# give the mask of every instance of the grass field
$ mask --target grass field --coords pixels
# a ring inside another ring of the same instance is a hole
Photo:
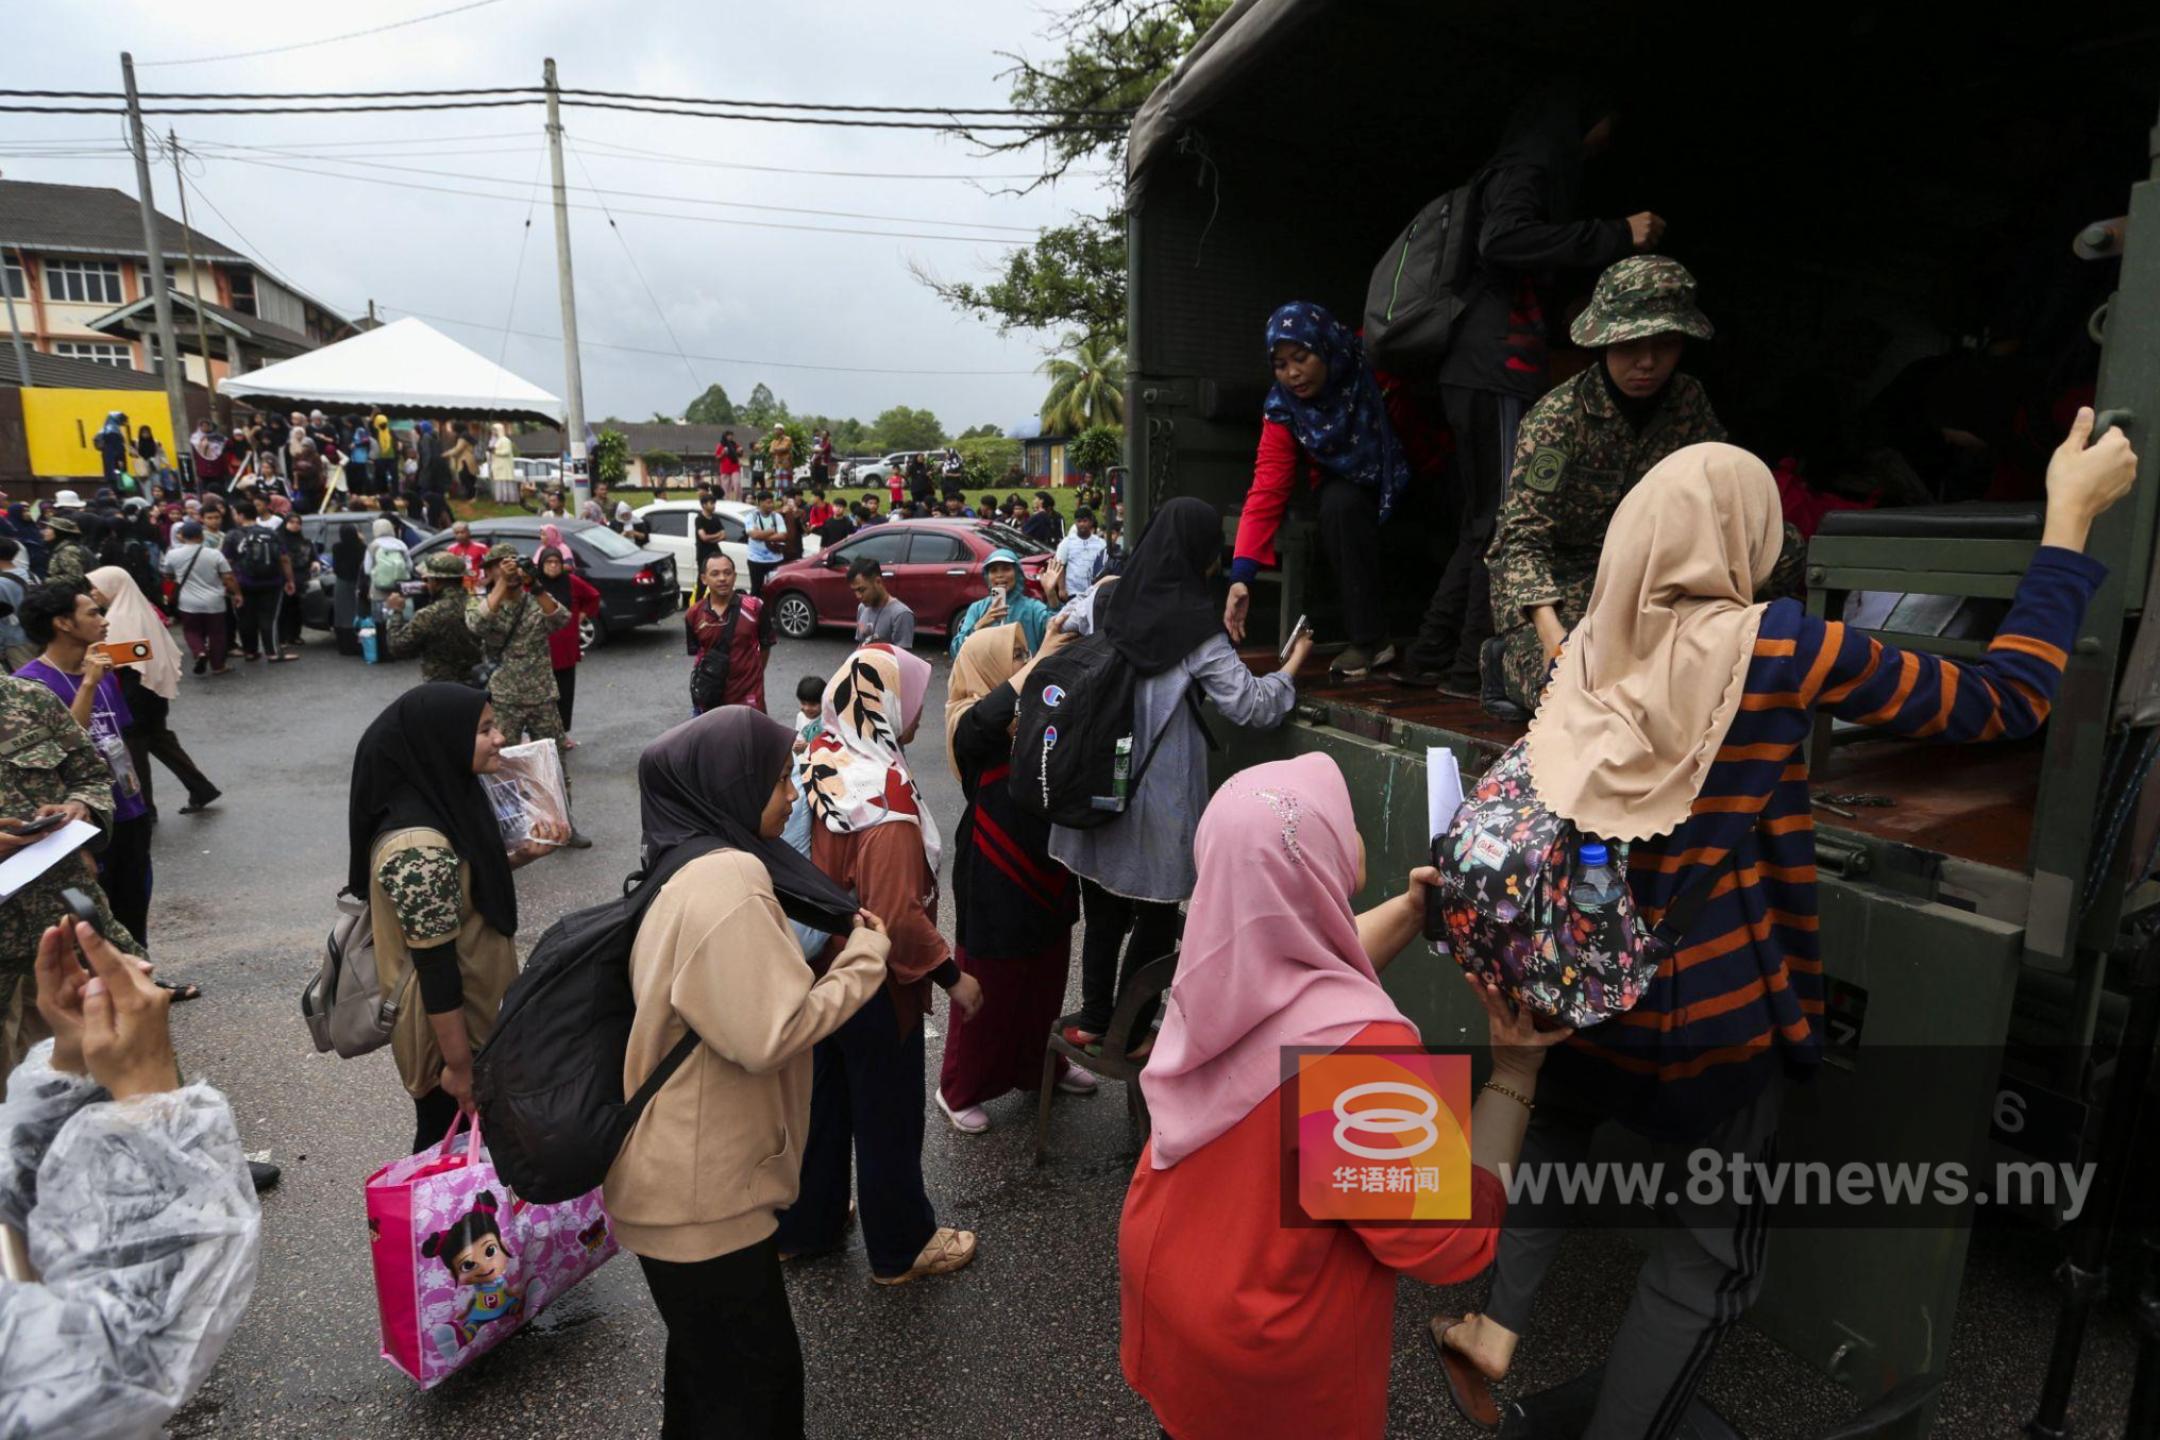
[[[530,513],[515,505],[503,505],[484,498],[470,502],[452,501],[452,511],[462,519],[496,518]],[[696,499],[695,488],[686,488],[656,494],[650,491],[625,489],[611,492],[637,509],[658,499]],[[873,494],[878,498],[881,510],[890,506],[890,493],[884,488],[838,488],[827,486],[828,498],[837,504],[853,503]],[[1077,505],[1078,487],[1064,487],[1050,491],[1061,514],[1069,521]],[[970,491],[968,499],[971,506],[983,493]],[[1001,502],[1010,491],[991,491]],[[1020,492],[1032,502],[1033,490]]]

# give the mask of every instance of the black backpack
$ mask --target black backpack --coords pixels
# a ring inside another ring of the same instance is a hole
[[[1363,339],[1368,355],[1379,368],[1406,374],[1436,366],[1446,353],[1467,302],[1478,225],[1477,196],[1481,175],[1427,203],[1387,249],[1372,274],[1365,305]]]
[[[1122,815],[1154,757],[1176,710],[1148,742],[1144,754],[1134,756],[1137,671],[1100,631],[1057,650],[1034,664],[1019,698],[1009,783],[1014,802],[1025,814],[1072,829],[1098,828]],[[1188,689],[1186,703],[1198,704]]]
[[[645,1106],[701,1042],[691,1031],[674,1046],[632,1096],[622,1091],[623,1064],[636,1007],[627,966],[643,915],[669,878],[693,859],[724,844],[710,836],[673,848],[642,876],[633,877],[622,898],[565,915],[548,927],[502,1001],[493,1033],[475,1058],[473,1084],[488,1148],[499,1175],[524,1201],[559,1204],[599,1187]]]
[[[257,523],[250,523],[240,531],[234,543],[233,564],[243,584],[260,586],[282,579],[280,560],[282,551],[277,535],[269,529]]]

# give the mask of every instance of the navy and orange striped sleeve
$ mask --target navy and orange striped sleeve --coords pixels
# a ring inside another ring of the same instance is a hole
[[[2047,718],[2086,607],[2107,570],[2081,553],[2056,547],[2039,548],[1984,659],[1962,662],[1889,646],[1842,623],[1805,617],[1795,641],[1793,663],[1800,676],[1797,700],[1843,719],[1904,735],[1958,742],[2021,738],[2035,732]]]

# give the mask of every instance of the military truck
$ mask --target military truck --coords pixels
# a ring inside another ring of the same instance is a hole
[[[1938,748],[1826,724],[1811,750],[1832,1064],[1787,1107],[1784,1155],[1863,1133],[1895,1153],[1901,1129],[1985,1130],[2036,1152],[2091,1155],[2134,925],[2148,907],[2156,805],[2147,784],[2160,708],[2160,626],[2149,626],[2160,475],[2160,42],[2146,12],[2103,4],[2005,23],[1913,6],[1503,5],[1484,0],[1239,0],[1137,114],[1129,147],[1130,327],[1127,496],[1134,532],[1167,496],[1199,495],[1233,521],[1250,474],[1268,368],[1262,326],[1278,303],[1315,300],[1356,323],[1374,264],[1419,207],[1473,174],[1521,93],[1561,72],[1606,85],[1619,111],[1618,144],[1586,179],[1584,215],[1656,210],[1671,222],[1663,247],[1694,270],[1720,337],[1690,360],[1737,441],[1772,459],[1808,445],[1855,397],[1908,395],[1937,440],[1979,439],[1998,459],[2060,435],[2060,409],[2005,407],[1983,378],[1964,399],[1885,383],[1927,357],[1987,378],[2012,373],[2066,404],[2089,382],[2105,423],[2128,425],[2143,454],[2136,491],[2092,538],[2111,574],[2088,614],[2045,734],[2025,743]],[[1895,643],[1959,656],[1980,650],[2038,540],[2040,504],[1975,500],[1973,485],[1946,484],[1921,499],[1826,519],[1807,552],[1811,606],[1876,628]],[[1939,1376],[1966,1251],[1965,1230],[1777,1232],[1754,1325],[1870,1402]],[[1293,722],[1273,734],[1226,737],[1222,769],[1318,750],[1340,762],[1360,809],[1376,897],[1429,851],[1423,768],[1428,747],[1447,746],[1472,777],[1521,731],[1462,701],[1380,680],[1307,686]],[[1292,519],[1253,605],[1256,644],[1311,611],[1326,638],[1330,605],[1309,522]],[[1412,627],[1445,555],[1445,513],[1394,521],[1383,564],[1399,637]],[[1396,965],[1387,982],[1432,1043],[1469,1042],[1481,1033],[1446,965]],[[1987,1058],[1979,1080],[1912,1085],[1882,1056],[1932,1046]],[[1925,1400],[1879,1433],[1925,1434]],[[1951,436],[1969,403],[1991,434]]]

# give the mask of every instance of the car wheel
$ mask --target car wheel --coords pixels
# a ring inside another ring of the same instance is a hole
[[[780,633],[787,638],[799,640],[810,638],[817,631],[817,616],[813,605],[804,593],[792,591],[784,594],[775,602],[775,624]]]
[[[581,653],[587,653],[600,647],[605,642],[607,631],[605,624],[597,615],[587,615],[579,618],[578,625]]]
[[[971,605],[963,605],[950,616],[944,630],[944,634],[948,641],[954,635],[958,634]]]

